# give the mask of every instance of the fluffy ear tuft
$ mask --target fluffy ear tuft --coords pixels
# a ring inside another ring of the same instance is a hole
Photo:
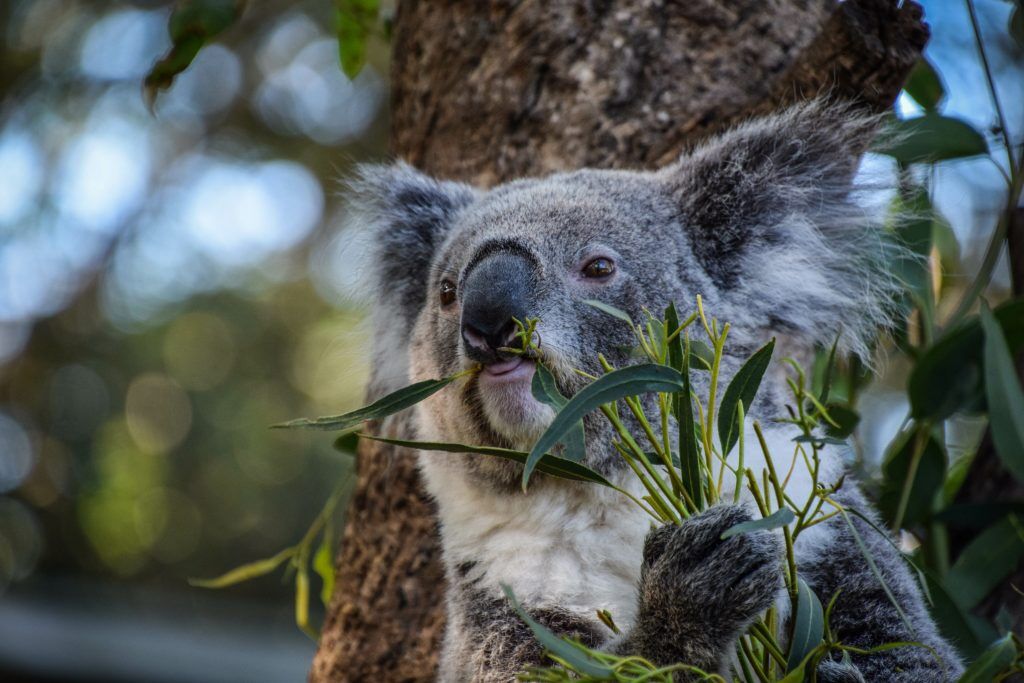
[[[384,311],[407,334],[425,301],[429,270],[434,253],[445,237],[459,211],[474,201],[479,191],[462,183],[435,180],[403,162],[391,165],[359,165],[355,176],[346,182],[350,222],[369,242],[369,253],[371,298],[377,302],[376,309]]]
[[[831,344],[838,334],[845,350],[864,355],[879,325],[886,322],[887,303],[896,284],[885,268],[892,251],[874,219],[855,199],[860,189],[853,184],[860,156],[876,133],[881,117],[863,113],[852,106],[815,100],[766,117],[750,121],[706,143],[658,173],[678,207],[696,257],[718,287],[724,300],[734,302],[750,323],[793,338],[804,344]]]

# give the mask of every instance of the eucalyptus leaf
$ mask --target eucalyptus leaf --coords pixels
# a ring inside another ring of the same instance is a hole
[[[690,340],[689,368],[703,371],[710,371],[713,365],[714,359],[714,351],[709,345],[702,341],[698,340]]]
[[[984,136],[963,120],[934,113],[927,113],[923,116],[906,119],[897,119],[891,122],[877,138],[874,150],[890,156],[905,164],[940,161],[949,159],[962,158],[989,154],[988,146]]]
[[[599,679],[612,677],[613,673],[612,669],[599,662],[580,649],[574,646],[552,632],[533,618],[519,603],[510,587],[504,583],[500,585],[512,608],[531,630],[538,641],[547,651],[556,656],[567,664],[578,673]]]
[[[980,320],[984,335],[983,357],[985,386],[992,440],[1003,464],[1020,482],[1024,484],[1024,390],[1018,377],[1015,363],[1002,330],[987,306],[981,305]]]
[[[898,515],[900,525],[924,522],[931,517],[937,493],[941,490],[945,477],[947,460],[942,445],[929,433],[910,432],[901,439],[886,457],[882,468],[884,476],[879,498],[879,507],[889,522],[895,522]],[[904,508],[900,512],[901,502]]]
[[[1020,49],[1024,49],[1024,5],[1018,4],[1014,9],[1008,21],[1008,29],[1009,33],[1016,42]]]
[[[335,0],[335,25],[338,42],[339,60],[342,70],[349,79],[354,79],[365,66],[367,41],[377,23],[379,11],[379,0]]]
[[[840,446],[848,444],[847,439],[829,436],[805,435],[801,434],[793,438],[792,441],[798,443],[809,443],[823,445],[835,445]]]
[[[904,85],[907,94],[926,110],[935,111],[945,96],[945,89],[936,71],[926,58],[922,57],[911,71]]]
[[[343,431],[355,428],[368,420],[380,419],[392,415],[421,402],[463,375],[463,372],[441,379],[421,381],[389,394],[367,406],[341,415],[312,418],[301,418],[271,426],[276,429],[287,428],[306,428],[330,431]]]
[[[903,623],[911,634],[916,636],[916,630],[892,592],[882,573],[878,567],[870,550],[869,550],[846,509],[839,507],[839,512],[846,524],[858,548],[868,565],[870,570],[879,583],[890,602],[900,617]]]
[[[1007,670],[1016,658],[1016,649],[1012,635],[1008,633],[988,647],[965,671],[959,679],[957,683],[990,683],[997,680],[997,675]]]
[[[723,458],[727,456],[738,440],[741,427],[738,423],[738,415],[737,404],[742,400],[745,414],[747,414],[770,362],[776,341],[772,340],[755,352],[736,373],[723,395],[719,408],[718,421],[718,429]]]
[[[846,405],[838,404],[830,404],[827,406],[828,414],[838,426],[825,422],[825,431],[827,435],[842,442],[853,433],[860,421],[860,415],[854,410]]]
[[[295,620],[300,629],[311,637],[315,637],[315,633],[309,625],[309,575],[306,566],[300,566],[296,569],[295,582]]]
[[[325,533],[314,556],[312,564],[314,570],[319,576],[321,580],[321,589],[320,596],[322,604],[327,608],[333,595],[335,583],[335,569],[333,559],[333,534]]]
[[[153,65],[143,81],[143,94],[148,106],[152,109],[158,93],[169,88],[177,75],[187,69],[201,49],[211,40],[237,21],[244,11],[248,0],[183,0],[178,2],[171,14],[168,23],[171,46],[167,53]]]
[[[620,320],[629,324],[632,329],[634,323],[628,313],[616,307],[597,300],[588,299],[582,302]]]
[[[502,458],[524,464],[530,454],[525,452],[495,447],[475,446],[447,443],[415,441],[386,438],[365,434],[359,434],[362,438],[407,448],[461,454],[475,454]],[[582,464],[546,453],[536,464],[537,471],[553,476],[570,480],[591,482],[611,488],[617,488],[603,476]]]
[[[824,633],[824,615],[821,603],[816,595],[801,577],[797,577],[797,601],[794,611],[792,633],[787,660],[787,671],[793,671],[804,664],[806,658],[822,641]]]
[[[682,335],[677,335],[669,344],[669,364],[679,372],[683,380],[683,387],[673,395],[673,408],[678,427],[678,467],[683,488],[696,509],[703,509],[703,493],[700,456],[695,433],[689,371],[691,366],[693,346],[688,337],[684,339]],[[667,326],[674,329],[679,327],[678,315],[674,304],[670,304],[665,312]]]
[[[644,364],[631,366],[610,372],[581,389],[560,411],[532,449],[525,463],[521,486],[525,490],[532,472],[540,460],[556,444],[561,441],[583,416],[605,404],[630,396],[651,392],[673,393],[683,388],[683,380],[679,372],[667,366],[652,364]]]
[[[281,564],[295,556],[295,549],[290,547],[269,558],[256,561],[239,566],[217,577],[209,579],[199,579],[191,578],[187,581],[192,586],[215,589],[229,586],[268,574],[278,568]]]
[[[1024,557],[1024,524],[1012,515],[998,522],[981,533],[964,548],[948,572],[946,582],[959,605],[966,610],[975,606],[1013,571]]]
[[[750,520],[736,524],[723,532],[720,537],[723,541],[733,536],[759,531],[770,530],[781,528],[789,524],[795,520],[795,515],[788,507],[782,507],[766,517],[755,520]]]
[[[962,654],[969,658],[978,656],[984,648],[984,644],[973,624],[963,609],[952,596],[953,589],[948,588],[934,573],[924,570],[927,582],[928,592],[932,597],[932,604],[930,610],[942,634],[952,642]]]
[[[943,420],[958,411],[978,410],[984,407],[985,393],[982,384],[982,357],[985,337],[978,317],[972,317],[942,337],[918,359],[911,372],[908,382],[908,395],[910,400],[912,417],[918,420]],[[1001,328],[1012,356],[1024,349],[1024,298],[1000,304],[993,313]]]
[[[905,285],[916,306],[922,308],[931,317],[934,306],[933,287],[929,258],[933,244],[935,210],[932,205],[927,189],[921,184],[909,189],[905,196],[898,196],[893,200],[896,214],[908,217],[897,222],[897,236],[904,249],[892,250],[895,255],[890,264],[890,269],[894,276]]]
[[[550,370],[542,363],[537,363],[530,390],[536,400],[553,408],[556,413],[562,409],[569,400],[559,392],[556,381]],[[578,462],[584,461],[586,454],[584,425],[581,419],[568,433],[562,443],[564,450],[564,458]]]

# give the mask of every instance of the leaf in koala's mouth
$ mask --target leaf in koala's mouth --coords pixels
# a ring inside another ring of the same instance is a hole
[[[450,443],[414,441],[394,439],[359,433],[360,437],[392,445],[414,449],[461,454],[481,455],[501,458],[524,464],[529,454],[525,452],[496,447],[474,446]],[[545,454],[536,465],[536,469],[544,474],[575,481],[585,481],[598,484],[618,490],[618,488],[599,473],[577,462],[549,454]]]
[[[457,379],[467,375],[470,371],[465,371],[440,379],[421,381],[389,394],[369,405],[342,415],[311,418],[300,418],[272,426],[272,428],[306,428],[330,431],[343,431],[357,427],[367,420],[379,419],[395,414],[424,400]]]

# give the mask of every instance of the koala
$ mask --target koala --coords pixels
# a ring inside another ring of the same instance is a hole
[[[530,394],[535,361],[503,352],[515,331],[514,318],[539,317],[542,355],[566,397],[586,383],[574,369],[599,374],[598,353],[620,368],[631,363],[629,328],[584,301],[604,301],[642,320],[642,310],[661,311],[671,301],[686,311],[700,294],[708,311],[732,325],[723,365],[724,382],[758,346],[774,336],[783,355],[803,359],[838,338],[843,351],[865,357],[897,285],[887,273],[885,239],[858,199],[857,160],[876,132],[878,120],[847,105],[815,100],[736,127],[682,155],[675,163],[655,171],[581,170],[508,182],[487,190],[427,177],[406,164],[364,166],[350,185],[353,210],[369,231],[378,360],[372,393],[379,395],[414,381],[442,377],[479,365],[481,370],[418,405],[411,419],[418,439],[529,449],[553,419],[553,411]],[[535,475],[526,494],[520,489],[521,465],[503,459],[423,452],[418,455],[425,486],[436,502],[447,579],[447,628],[439,675],[441,681],[511,682],[524,667],[544,664],[542,648],[504,599],[500,586],[507,583],[532,616],[555,632],[612,652],[641,656],[660,665],[682,662],[709,672],[728,673],[739,634],[773,602],[785,613],[780,533],[764,531],[720,539],[723,530],[751,517],[749,505],[715,505],[680,524],[652,528],[651,518],[623,495],[607,488]],[[963,669],[955,651],[939,634],[912,576],[890,541],[859,519],[853,520],[907,618],[900,617],[839,516],[802,532],[795,549],[801,574],[824,604],[837,595],[830,626],[844,643],[865,648],[899,640],[923,644],[822,662],[816,674],[820,681],[953,681]],[[772,369],[747,415],[761,422],[772,452],[792,457],[794,428],[778,421],[786,397],[783,369]],[[611,428],[599,414],[585,417],[586,464],[622,488],[639,491],[639,483],[612,447]],[[876,520],[852,476],[845,476],[843,449],[829,445],[823,453],[825,483],[843,481],[835,498]],[[813,484],[796,470],[789,490],[802,501]],[[622,631],[614,635],[595,615],[608,609]],[[706,373],[692,373],[695,392],[708,397]],[[747,463],[758,471],[755,448],[746,448]]]

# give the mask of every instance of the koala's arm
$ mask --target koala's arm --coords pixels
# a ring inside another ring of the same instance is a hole
[[[586,645],[625,655],[639,655],[661,666],[683,662],[710,673],[725,672],[735,640],[748,624],[773,603],[782,585],[780,544],[777,536],[764,532],[739,535],[721,541],[721,532],[750,517],[740,506],[716,506],[678,526],[668,525],[651,532],[646,540],[636,623],[625,635],[616,638],[592,615],[582,615],[555,608],[525,606],[534,618],[557,634],[577,638]],[[449,623],[440,679],[444,681],[509,682],[526,667],[549,664],[534,636],[503,599],[488,597],[475,582],[453,575],[449,589]],[[699,680],[703,677],[679,674],[677,680]]]
[[[512,683],[526,667],[552,664],[544,655],[543,649],[527,625],[513,610],[504,597],[497,597],[485,592],[473,582],[457,579],[449,582],[448,619],[445,644],[438,679],[442,683]],[[534,619],[555,633],[577,639],[589,647],[599,647],[609,632],[596,618],[587,617],[555,607],[525,607]]]
[[[915,642],[928,647],[908,646],[868,655],[853,655],[852,660],[861,676],[844,679],[852,681],[908,683],[923,681],[956,681],[963,669],[960,659],[953,647],[940,635],[928,612],[919,585],[892,543],[860,518],[850,515],[858,534],[870,552],[876,565],[906,617],[906,622],[894,606],[860,550],[847,523],[838,515],[827,523],[829,531],[828,539],[815,554],[816,559],[800,564],[801,574],[825,605],[838,591],[838,597],[831,613],[830,624],[834,634],[844,644],[866,649],[894,642]],[[848,480],[835,497],[838,502],[871,518],[879,528],[883,528],[861,492]]]

